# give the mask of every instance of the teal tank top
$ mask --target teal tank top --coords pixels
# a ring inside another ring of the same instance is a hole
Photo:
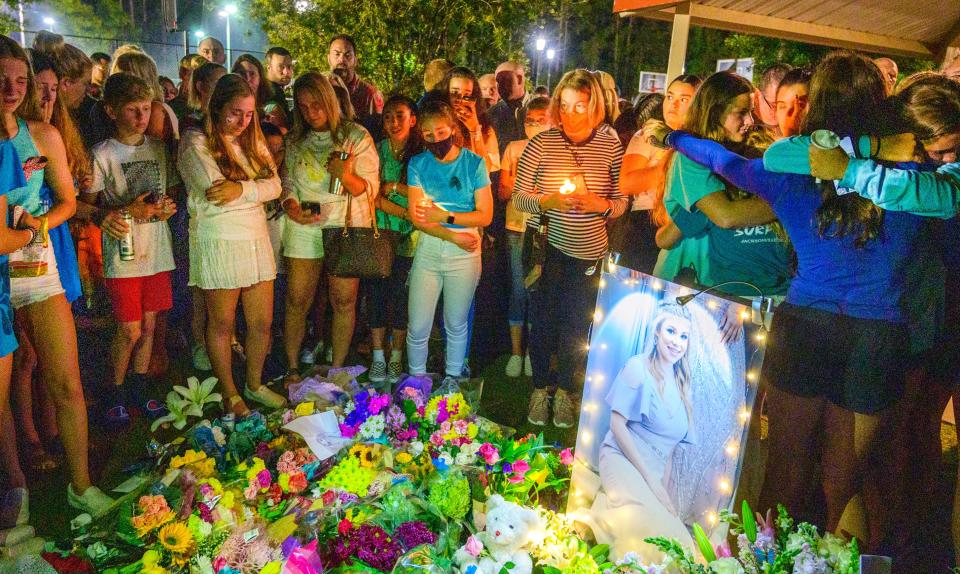
[[[11,190],[7,195],[8,205],[20,205],[32,215],[37,216],[42,215],[41,195],[40,191],[44,181],[45,168],[33,172],[27,181],[25,186]],[[17,117],[18,130],[16,136],[10,140],[22,163],[26,162],[29,158],[41,155],[38,150],[31,135],[26,121]]]

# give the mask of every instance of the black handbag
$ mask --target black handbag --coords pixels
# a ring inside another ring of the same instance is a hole
[[[401,238],[399,232],[379,229],[373,205],[373,199],[368,188],[367,192],[372,227],[350,227],[351,215],[352,195],[348,193],[347,207],[343,228],[328,228],[323,230],[325,270],[334,276],[367,279],[381,279],[390,276],[396,247]]]

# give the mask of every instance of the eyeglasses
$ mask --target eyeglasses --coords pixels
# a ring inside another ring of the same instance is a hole
[[[582,102],[578,102],[571,106],[565,103],[561,103],[560,111],[564,113],[575,113],[582,114],[587,112],[587,104]]]

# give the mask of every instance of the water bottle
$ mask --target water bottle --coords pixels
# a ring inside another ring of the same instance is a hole
[[[339,195],[343,194],[342,187],[342,180],[331,175],[330,182],[328,190],[330,194]],[[344,151],[334,151],[333,155],[343,161],[347,160],[349,157],[349,153]]]
[[[128,226],[128,230],[119,240],[119,252],[121,261],[130,261],[134,260],[135,256],[133,236],[134,217],[125,208],[121,212],[122,219]]]

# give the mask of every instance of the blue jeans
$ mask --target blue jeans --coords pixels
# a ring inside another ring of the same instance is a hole
[[[524,233],[508,230],[504,233],[509,250],[509,257],[511,284],[508,312],[508,321],[511,326],[519,326],[524,323],[528,302],[528,295],[524,283],[525,277],[522,254]]]
[[[453,243],[422,233],[409,277],[409,297],[408,301],[409,319],[407,342],[407,353],[410,375],[421,375],[426,373],[429,338],[438,301],[442,291],[443,297],[443,321],[446,334],[446,374],[458,377],[462,375],[464,360],[468,351],[469,328],[469,317],[481,271],[481,249],[468,253]]]

